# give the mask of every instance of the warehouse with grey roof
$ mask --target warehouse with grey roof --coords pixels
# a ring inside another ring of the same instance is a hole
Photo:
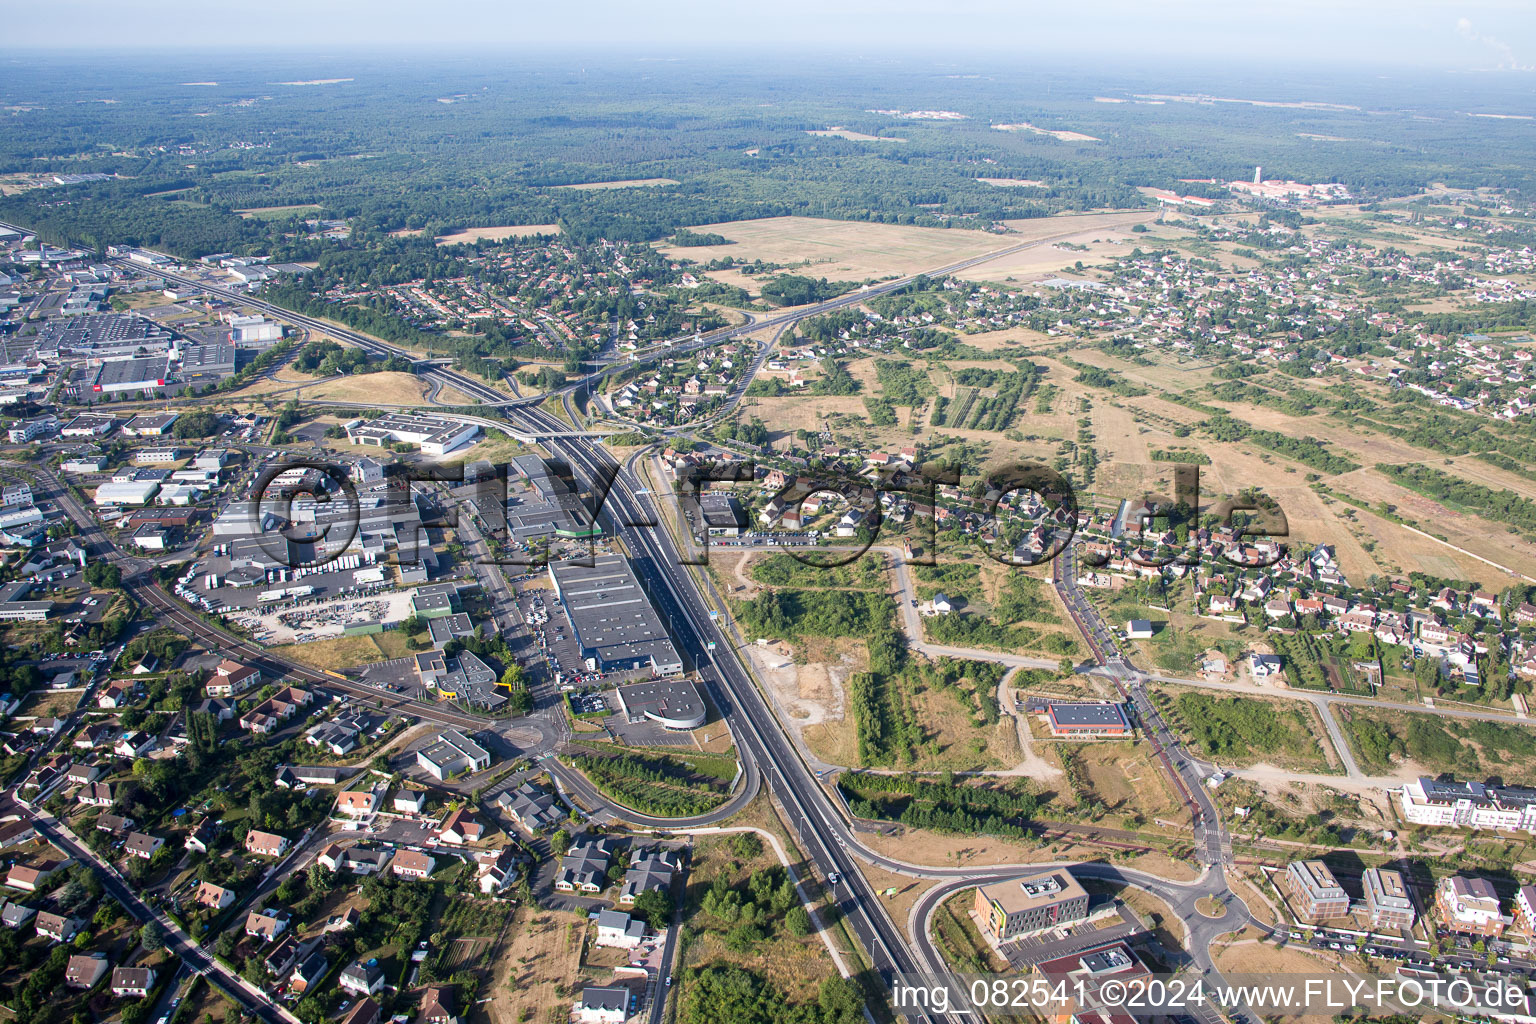
[[[657,676],[681,675],[684,667],[663,623],[643,591],[627,560],[617,555],[599,555],[587,566],[568,561],[550,563],[549,573],[581,650],[581,655],[605,671],[648,668]]]

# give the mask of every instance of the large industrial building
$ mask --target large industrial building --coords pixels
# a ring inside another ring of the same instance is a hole
[[[1021,935],[1087,918],[1089,895],[1067,870],[1059,869],[978,887],[976,891],[975,910],[977,917],[996,941],[1008,941]]]
[[[648,668],[657,676],[680,675],[684,666],[658,613],[651,605],[625,558],[617,555],[601,555],[586,566],[567,561],[550,563],[550,578],[563,605],[584,659],[605,672]]]
[[[422,415],[394,413],[367,420],[355,420],[346,425],[349,443],[381,447],[390,443],[406,443],[418,445],[423,454],[439,456],[457,449],[476,437],[481,430],[477,424]]]

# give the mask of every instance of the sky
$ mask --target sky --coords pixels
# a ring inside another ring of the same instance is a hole
[[[928,54],[937,57],[988,54],[1031,59],[1139,59],[1140,63],[1262,60],[1283,65],[1326,63],[1348,67],[1389,66],[1463,70],[1536,70],[1536,4],[1529,0],[1286,0],[1282,4],[1200,0],[1090,0],[1073,4],[1035,0],[781,0],[759,5],[721,0],[589,0],[536,4],[491,0],[268,0],[253,4],[221,5],[173,0],[48,0],[41,2],[4,3],[0,50],[261,49],[471,51],[551,55],[571,51],[615,51],[642,56],[687,55],[709,50],[818,51],[858,56]]]

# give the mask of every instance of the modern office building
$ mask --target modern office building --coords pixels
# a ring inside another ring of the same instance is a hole
[[[997,941],[1008,941],[1028,933],[1083,919],[1087,916],[1089,895],[1067,870],[1059,869],[978,887],[975,899],[975,911],[990,935]]]

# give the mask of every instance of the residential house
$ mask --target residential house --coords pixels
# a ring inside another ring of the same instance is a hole
[[[75,955],[70,957],[67,964],[65,976],[65,984],[72,988],[89,989],[95,986],[107,973],[109,965],[103,954]]]
[[[272,942],[282,935],[287,929],[291,919],[290,912],[281,908],[269,907],[249,912],[245,925],[245,933],[248,937],[257,938],[265,942]]]
[[[641,893],[652,890],[670,891],[676,870],[676,864],[669,850],[653,849],[634,856],[625,875],[621,888],[619,903],[630,906]]]
[[[53,874],[69,862],[61,860],[49,860],[35,863],[17,863],[12,865],[6,877],[5,885],[24,891],[34,892],[41,888]]]
[[[438,837],[442,842],[453,845],[464,845],[477,842],[483,837],[484,827],[472,817],[471,813],[463,808],[458,808],[451,812],[444,820],[438,831]]]
[[[555,825],[564,820],[565,814],[553,795],[529,782],[525,782],[515,790],[504,791],[496,797],[495,804],[517,824],[531,832],[537,832]]]
[[[612,850],[606,839],[581,843],[571,848],[562,860],[554,882],[554,886],[558,891],[594,894],[602,891],[606,884],[606,873]]]
[[[77,918],[49,912],[38,912],[36,923],[36,931],[39,936],[57,943],[72,941],[83,926],[83,922]]]
[[[400,850],[393,858],[390,865],[391,872],[399,877],[415,880],[428,878],[435,869],[435,859],[429,854],[411,850]]]
[[[207,682],[205,688],[208,697],[230,698],[239,695],[260,682],[260,669],[225,658],[220,662]]]
[[[1505,927],[1505,920],[1501,913],[1500,902],[1492,883],[1484,878],[1459,875],[1444,876],[1436,886],[1435,895],[1437,917],[1441,926],[1450,931],[1489,937],[1499,935]]]
[[[379,1024],[381,1017],[381,1009],[378,1003],[371,998],[364,998],[353,1005],[340,1020],[340,1024]]]
[[[199,885],[195,895],[195,901],[199,906],[216,911],[222,911],[231,905],[235,899],[235,891],[208,881],[203,881]]]
[[[338,813],[351,817],[359,817],[372,814],[377,810],[381,793],[373,788],[365,790],[347,790],[338,794],[336,805]]]
[[[79,802],[96,807],[110,807],[113,802],[113,796],[111,784],[103,782],[93,782],[81,788],[78,794]]]
[[[246,851],[255,855],[273,857],[281,857],[288,851],[289,840],[283,836],[257,830],[251,830],[247,835],[244,846]]]
[[[130,856],[145,860],[151,859],[160,849],[164,844],[164,838],[135,831],[128,834],[125,843],[125,852]]]
[[[426,989],[420,1002],[417,1019],[420,1024],[446,1024],[456,1016],[455,1005],[451,991],[443,987],[434,986]]]
[[[631,989],[620,985],[584,987],[580,1001],[575,1007],[576,1018],[583,1024],[621,1024],[628,1016],[632,1001]]]
[[[363,961],[359,960],[352,963],[341,972],[338,981],[339,988],[355,995],[368,996],[378,993],[384,986],[385,980],[384,972],[375,960]]]
[[[329,962],[322,952],[315,951],[294,968],[289,977],[289,991],[300,996],[306,993],[316,986],[328,969]]]
[[[636,947],[644,940],[646,933],[645,923],[625,912],[616,910],[601,910],[598,915],[595,945],[631,949]]]
[[[112,970],[111,991],[115,997],[131,997],[142,998],[148,995],[155,983],[157,975],[153,968],[141,967],[117,967]]]

